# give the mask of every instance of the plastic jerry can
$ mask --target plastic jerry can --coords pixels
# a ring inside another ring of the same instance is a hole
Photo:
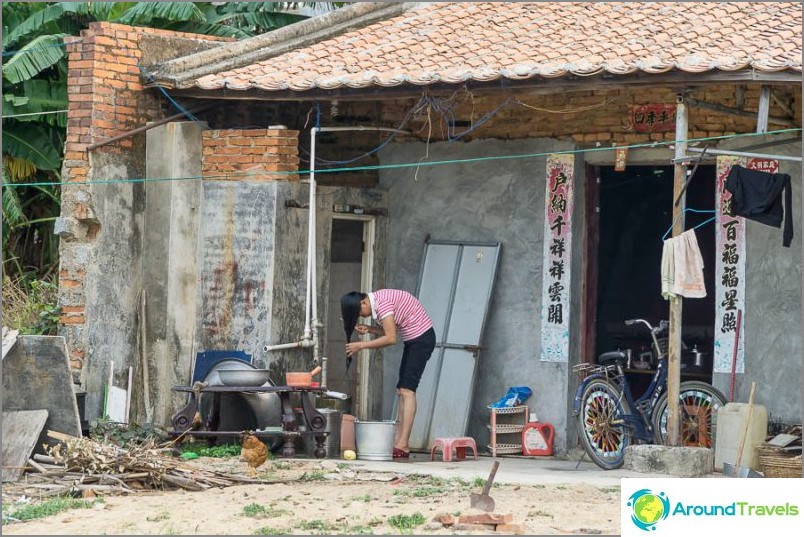
[[[717,426],[715,442],[715,453],[714,466],[716,470],[722,470],[724,462],[736,465],[737,454],[747,423],[747,430],[741,457],[740,466],[759,470],[759,461],[756,452],[756,447],[764,443],[767,433],[767,410],[765,406],[754,403],[749,422],[748,421],[749,407],[748,403],[728,403],[719,408],[717,414]]]
[[[554,428],[550,423],[534,422],[528,422],[525,426],[522,432],[522,443],[523,455],[530,456],[549,456],[553,454],[553,448]]]

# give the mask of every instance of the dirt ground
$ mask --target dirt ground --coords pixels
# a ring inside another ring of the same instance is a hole
[[[325,534],[487,534],[488,530],[457,527],[446,528],[432,520],[438,514],[474,514],[482,512],[470,507],[469,494],[481,492],[483,479],[467,482],[456,479],[446,480],[429,476],[371,472],[334,461],[295,460],[269,460],[260,468],[258,477],[270,483],[241,485],[198,492],[176,491],[146,492],[125,496],[108,496],[90,508],[73,509],[42,519],[4,524],[2,533],[10,535],[98,535],[105,534],[176,535]],[[598,487],[586,484],[529,486],[495,484],[491,492],[497,506],[494,512],[513,514],[513,523],[525,524],[525,534],[620,534],[619,487]],[[206,469],[246,475],[246,464],[236,458],[220,459],[202,457],[190,463]],[[3,487],[3,512],[9,513],[37,499],[14,496],[13,487]],[[412,526],[397,516],[421,514],[422,523]]]

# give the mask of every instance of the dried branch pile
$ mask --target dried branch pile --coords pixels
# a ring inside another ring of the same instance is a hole
[[[48,436],[60,442],[46,449],[48,456],[35,455],[33,460],[29,460],[29,467],[36,472],[26,474],[25,482],[19,484],[26,494],[44,496],[78,493],[86,497],[92,497],[98,494],[123,494],[155,489],[162,490],[181,489],[197,491],[246,483],[264,483],[262,481],[225,473],[202,470],[170,457],[171,443],[159,446],[152,439],[139,445],[122,448],[112,444],[102,444],[87,438],[80,438],[48,430]]]

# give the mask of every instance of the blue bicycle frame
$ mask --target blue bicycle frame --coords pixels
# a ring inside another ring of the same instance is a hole
[[[663,356],[658,362],[657,369],[646,391],[636,400],[632,396],[629,384],[620,364],[613,365],[607,367],[616,369],[618,375],[611,377],[602,373],[593,373],[582,380],[577,388],[573,403],[573,415],[577,416],[580,412],[581,399],[588,385],[593,381],[598,379],[614,384],[625,400],[625,407],[622,400],[618,404],[618,414],[624,426],[632,430],[635,439],[648,443],[653,442],[654,438],[651,422],[651,414],[663,392],[666,386],[667,372],[666,360]]]

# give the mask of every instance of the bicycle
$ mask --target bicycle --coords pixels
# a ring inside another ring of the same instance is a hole
[[[664,444],[666,439],[668,410],[666,386],[667,374],[667,350],[661,347],[657,336],[670,325],[664,320],[655,328],[643,319],[625,320],[625,325],[645,324],[649,329],[658,366],[645,393],[634,399],[623,368],[629,359],[625,351],[606,352],[599,357],[599,364],[578,364],[572,368],[580,380],[573,402],[573,416],[577,416],[583,448],[595,464],[604,469],[618,469],[624,464],[625,447],[637,442]],[[686,381],[680,383],[679,404],[682,445],[714,448],[717,410],[726,403],[726,397],[709,383],[698,381]]]

